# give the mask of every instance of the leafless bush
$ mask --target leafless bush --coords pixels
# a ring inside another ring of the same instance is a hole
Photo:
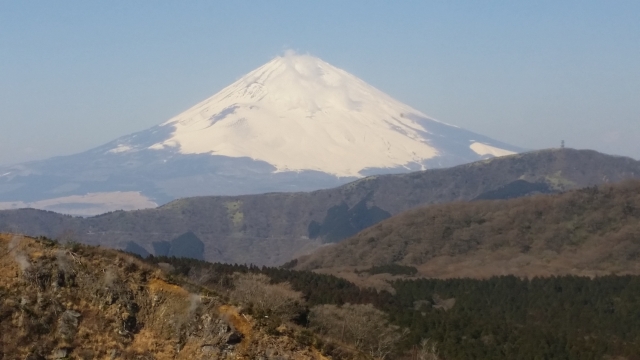
[[[440,360],[437,348],[437,344],[429,339],[423,339],[421,342],[417,352],[417,360]]]
[[[374,308],[371,304],[359,305],[346,304],[341,307],[333,305],[320,305],[311,309],[310,318],[310,326],[318,332],[352,345],[359,350],[367,353],[377,359],[387,359],[398,342],[407,332],[403,329],[389,323],[385,313]]]
[[[270,284],[270,280],[266,275],[260,274],[243,274],[237,273],[233,275],[234,281],[234,290],[231,291],[230,296],[232,301],[238,303],[251,309],[255,314],[263,316],[274,316],[286,321],[291,320],[299,315],[304,305],[304,301],[301,293],[294,291],[288,283]]]

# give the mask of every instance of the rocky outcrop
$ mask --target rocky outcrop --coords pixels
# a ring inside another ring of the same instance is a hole
[[[0,359],[266,359],[324,359],[318,351],[295,340],[296,330],[289,325],[284,326],[276,332],[266,333],[251,316],[241,313],[209,289],[170,279],[162,270],[124,253],[74,244],[62,246],[50,240],[26,238],[10,235],[0,235]]]

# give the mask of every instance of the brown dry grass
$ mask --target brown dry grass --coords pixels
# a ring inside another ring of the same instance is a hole
[[[148,287],[152,294],[155,294],[164,292],[175,295],[179,296],[183,296],[185,297],[189,296],[189,292],[183,288],[177,285],[169,283],[162,279],[154,278],[149,281]]]
[[[222,303],[221,299],[193,294],[182,285],[181,280],[169,281],[161,271],[131,256],[115,251],[79,245],[72,249],[46,241],[23,237],[11,253],[7,248],[16,236],[9,234],[0,234],[0,346],[5,358],[23,359],[33,352],[49,358],[55,349],[68,348],[72,350],[69,359],[140,359],[144,358],[165,359],[253,359],[268,352],[279,354],[288,358],[306,360],[325,359],[316,349],[296,342],[294,332],[287,332],[276,336],[268,334],[250,317],[242,315],[236,307]],[[75,335],[67,339],[61,338],[57,332],[62,314],[69,309],[80,313]],[[230,347],[218,335],[221,324],[226,324],[243,335],[242,343]],[[31,265],[27,271],[22,271],[16,259],[17,252],[24,255]],[[203,353],[203,345],[213,345],[222,350],[215,354]],[[64,272],[67,282],[61,286],[55,285],[59,272]],[[125,320],[135,316],[135,328],[127,329]]]

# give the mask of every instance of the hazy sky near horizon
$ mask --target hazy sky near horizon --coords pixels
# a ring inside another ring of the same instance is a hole
[[[564,138],[568,147],[586,148],[640,159],[640,1],[318,1],[314,2],[284,1],[4,1],[0,0],[0,165],[80,152],[130,133],[159,124],[227,86],[236,79],[289,49],[318,57],[357,76],[399,100],[435,118],[522,147],[533,149],[557,147]]]

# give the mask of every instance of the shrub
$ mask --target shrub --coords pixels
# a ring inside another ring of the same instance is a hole
[[[310,314],[310,327],[320,333],[347,343],[377,359],[386,359],[392,352],[399,341],[407,332],[397,326],[390,324],[385,313],[376,309],[370,304],[363,305],[346,304],[340,307],[333,305],[321,305],[313,307]]]
[[[264,317],[273,317],[285,321],[289,321],[299,316],[304,309],[305,303],[301,293],[293,290],[288,283],[271,284],[269,277],[263,274],[249,273],[244,274],[236,273],[233,276],[234,289],[230,292],[230,297],[232,301],[242,305],[249,309],[254,315]]]

